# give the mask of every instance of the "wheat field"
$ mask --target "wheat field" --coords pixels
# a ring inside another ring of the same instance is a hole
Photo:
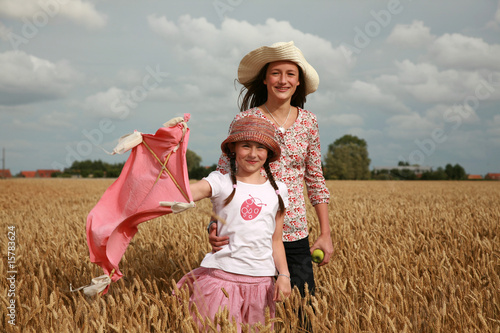
[[[330,217],[334,252],[331,262],[323,267],[315,267],[317,286],[316,296],[301,298],[296,291],[287,301],[278,304],[276,317],[253,327],[244,327],[245,332],[269,332],[273,324],[275,332],[500,332],[500,182],[461,182],[329,181],[328,186],[331,192]],[[92,278],[102,275],[102,269],[89,261],[85,232],[86,217],[113,179],[13,179],[0,181],[1,293],[0,316],[2,331],[11,332],[195,332],[195,326],[186,303],[171,295],[175,283],[184,273],[197,266],[210,248],[206,231],[211,202],[205,200],[198,203],[197,208],[178,214],[167,215],[141,224],[119,266],[125,277],[110,286],[109,294],[87,298],[81,291],[70,293],[70,283],[75,287],[89,284]],[[208,331],[215,331],[216,325],[222,332],[233,332],[236,326],[222,309],[216,318],[205,322]],[[312,207],[308,206],[311,239],[316,239],[318,224]],[[14,280],[10,279],[12,268],[16,270]]]

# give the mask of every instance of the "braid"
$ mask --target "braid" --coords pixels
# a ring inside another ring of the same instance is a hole
[[[230,164],[230,172],[231,178],[233,185],[233,189],[231,193],[224,201],[224,206],[228,205],[232,200],[235,194],[236,189],[235,185],[237,184],[236,175],[236,157],[235,153],[231,153],[229,154]]]
[[[266,160],[264,167],[268,178],[272,186],[275,190],[276,191],[280,190],[279,189],[276,183],[273,175],[270,169],[269,160]],[[285,208],[283,200],[280,194],[276,194],[278,195],[279,207],[279,211],[281,214],[285,212]]]

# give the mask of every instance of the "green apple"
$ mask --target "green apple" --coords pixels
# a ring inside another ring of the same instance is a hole
[[[316,263],[321,263],[323,261],[324,257],[324,252],[320,249],[315,249],[312,254],[312,261]]]

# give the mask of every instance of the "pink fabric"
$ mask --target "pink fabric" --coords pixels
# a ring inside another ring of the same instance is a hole
[[[97,204],[88,215],[86,228],[87,238],[91,261],[101,266],[106,274],[110,275],[113,269],[115,270],[111,280],[116,281],[122,277],[118,265],[131,240],[138,230],[138,224],[172,212],[171,207],[163,207],[159,205],[160,201],[192,202],[192,198],[189,188],[189,179],[186,162],[186,153],[189,135],[189,129],[183,134],[184,126],[180,123],[172,127],[162,127],[154,134],[143,134],[143,142],[132,149],[119,177],[105,192]],[[154,155],[150,152],[147,146],[153,151],[162,163],[169,157],[166,167],[187,197],[185,197]],[[184,121],[189,121],[189,114],[184,114]],[[173,152],[174,148],[179,145],[177,151]],[[158,174],[161,175],[157,182]]]
[[[238,332],[241,332],[241,323],[252,325],[259,322],[265,323],[265,307],[269,306],[271,319],[275,316],[275,304],[273,300],[274,288],[274,281],[272,277],[258,277],[228,273],[222,270],[210,268],[198,267],[187,274],[176,284],[179,289],[185,284],[190,288],[190,303],[195,303],[201,315],[208,318],[213,319],[219,308],[227,307],[229,311],[229,317],[231,321],[233,316],[238,325]],[[198,323],[201,330],[203,327],[193,312],[193,317]],[[223,293],[222,288],[227,292],[227,296]]]

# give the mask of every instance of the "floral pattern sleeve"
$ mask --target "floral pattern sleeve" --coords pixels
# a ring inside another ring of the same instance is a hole
[[[321,160],[321,150],[319,132],[319,128],[316,117],[313,115],[311,118],[311,128],[309,132],[310,136],[310,142],[306,156],[305,164],[306,166],[304,178],[305,179],[308,195],[312,205],[314,206],[321,203],[329,203],[330,194],[328,188],[327,190],[325,179],[323,175]]]

